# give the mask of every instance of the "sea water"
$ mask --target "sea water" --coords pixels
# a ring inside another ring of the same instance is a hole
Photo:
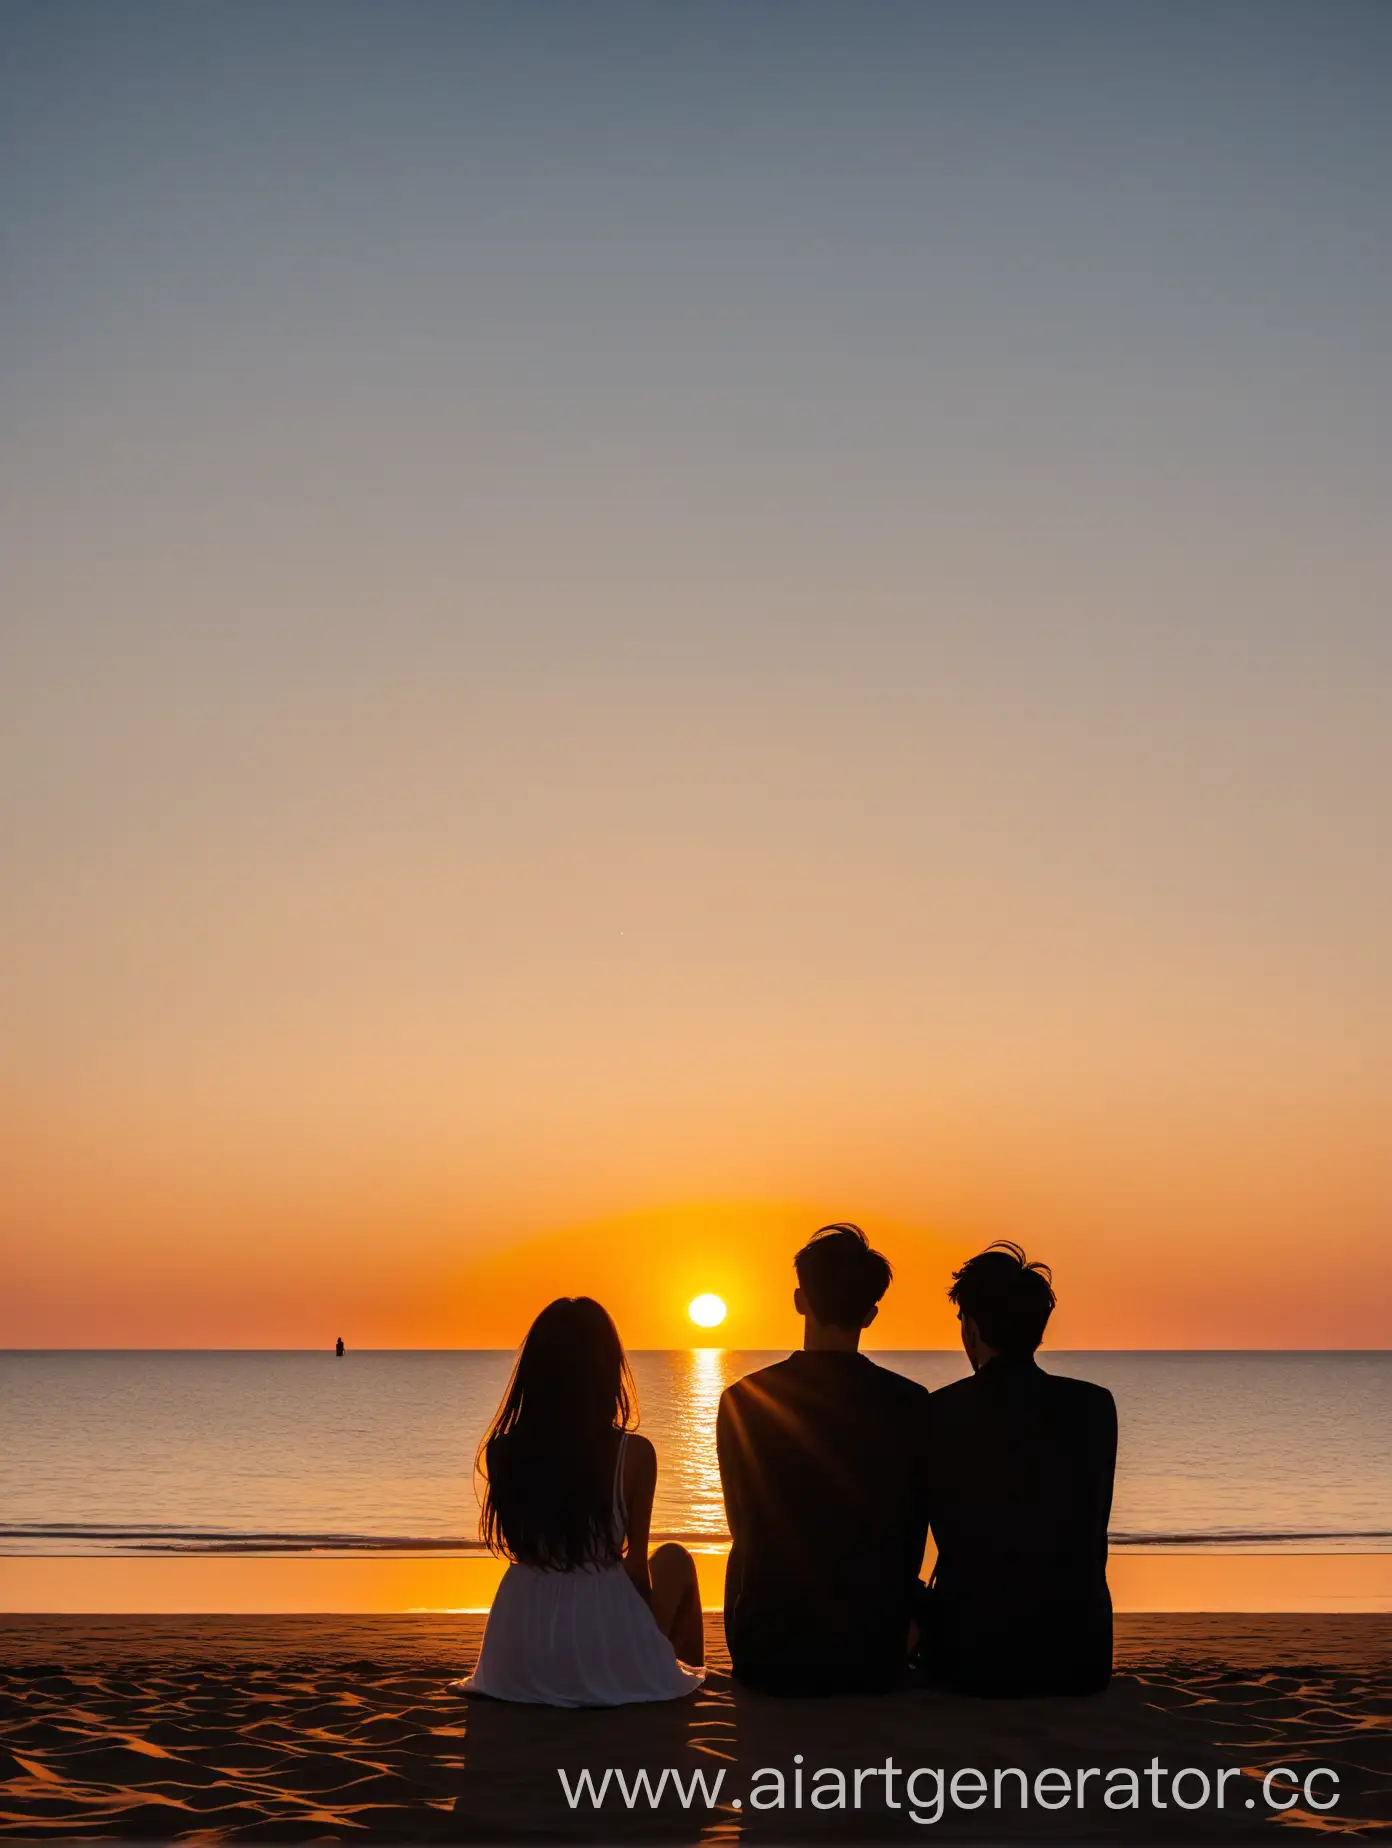
[[[477,1551],[474,1455],[507,1380],[512,1354],[486,1351],[327,1352],[11,1351],[0,1356],[0,1551],[11,1553]],[[1116,1545],[1392,1551],[1392,1355],[1384,1352],[1044,1352],[1043,1366],[1105,1384],[1117,1398],[1121,1435],[1112,1531]],[[713,1545],[727,1537],[713,1440],[718,1397],[727,1383],[780,1355],[703,1348],[633,1354],[642,1426],[659,1451],[653,1535]],[[960,1353],[880,1353],[873,1357],[934,1389],[965,1373]]]

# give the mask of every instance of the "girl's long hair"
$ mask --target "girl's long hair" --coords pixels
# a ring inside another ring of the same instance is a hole
[[[505,1395],[477,1454],[475,1471],[484,1479],[480,1532],[490,1551],[513,1560],[563,1570],[618,1560],[623,1536],[614,1534],[614,1435],[636,1424],[636,1392],[618,1332],[608,1313],[591,1297],[558,1298],[538,1315],[521,1346]]]

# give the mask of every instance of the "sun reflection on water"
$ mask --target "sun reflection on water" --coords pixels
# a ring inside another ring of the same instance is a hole
[[[645,1354],[641,1423],[658,1447],[658,1481],[652,1530],[683,1539],[689,1546],[720,1545],[728,1539],[715,1442],[716,1417],[722,1390],[762,1358],[714,1347]]]
[[[716,1348],[697,1348],[689,1351],[689,1428],[699,1439],[693,1446],[692,1462],[696,1476],[695,1497],[703,1514],[708,1510],[713,1514],[712,1527],[716,1534],[724,1533],[725,1525],[723,1499],[714,1437],[719,1401],[726,1382],[723,1368],[724,1350]]]

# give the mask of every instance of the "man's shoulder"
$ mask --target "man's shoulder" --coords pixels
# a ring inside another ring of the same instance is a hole
[[[973,1373],[935,1388],[930,1395],[933,1414],[948,1413],[974,1402],[976,1381]]]
[[[1039,1366],[1035,1375],[1043,1392],[1056,1403],[1081,1414],[1115,1410],[1113,1396],[1108,1389],[1090,1381],[1055,1373]],[[935,1413],[949,1413],[977,1404],[980,1390],[977,1374],[969,1374],[935,1389],[931,1396]]]
[[[926,1388],[906,1375],[871,1360],[865,1354],[851,1358],[851,1368],[842,1381],[848,1391],[870,1391],[882,1396],[886,1402],[910,1410],[926,1405],[930,1397]],[[796,1393],[807,1390],[808,1366],[802,1352],[795,1353],[743,1376],[724,1389],[721,1402],[737,1403],[743,1399],[777,1398],[783,1392]]]
[[[1055,1403],[1066,1407],[1072,1416],[1092,1420],[1096,1423],[1117,1422],[1117,1403],[1105,1386],[1098,1386],[1095,1380],[1074,1379],[1070,1373],[1051,1373],[1041,1368]]]
[[[1042,1375],[1049,1383],[1048,1389],[1058,1398],[1075,1406],[1080,1410],[1086,1409],[1099,1412],[1106,1408],[1114,1409],[1114,1399],[1110,1390],[1094,1382],[1060,1374],[1041,1368]]]
[[[894,1369],[870,1360],[868,1356],[863,1356],[872,1372],[866,1376],[871,1380],[874,1388],[890,1399],[910,1410],[926,1406],[931,1396],[927,1388],[917,1381]]]
[[[741,1376],[725,1388],[721,1395],[721,1401],[736,1402],[742,1398],[765,1395],[771,1390],[776,1391],[780,1384],[790,1378],[793,1371],[793,1355]]]

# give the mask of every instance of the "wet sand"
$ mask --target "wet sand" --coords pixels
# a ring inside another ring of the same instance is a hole
[[[479,1556],[345,1555],[237,1556],[175,1553],[152,1556],[0,1556],[0,1611],[12,1613],[368,1614],[485,1611],[496,1592],[504,1562]],[[1118,1612],[1392,1613],[1392,1553],[1298,1553],[1113,1547],[1107,1569],[1114,1607]],[[722,1604],[726,1547],[714,1545],[694,1553],[704,1602],[712,1610]],[[922,1575],[928,1578],[934,1553],[930,1543]]]
[[[712,1671],[703,1693],[685,1702],[613,1712],[554,1713],[465,1700],[446,1685],[473,1662],[483,1626],[476,1616],[0,1617],[0,1830],[15,1838],[129,1837],[190,1840],[577,1841],[972,1839],[1207,1841],[1270,1835],[1277,1826],[1392,1840],[1392,1616],[1135,1615],[1118,1619],[1118,1677],[1107,1694],[1083,1700],[978,1702],[927,1691],[805,1702],[762,1699],[732,1685],[717,1622],[708,1625]],[[1017,1808],[1011,1781],[1001,1811],[946,1809],[939,1823],[916,1825],[906,1807],[886,1807],[883,1777],[866,1779],[860,1811],[793,1808],[796,1754],[802,1753],[805,1788],[816,1768],[913,1767],[1021,1767],[1031,1780],[1043,1768],[1192,1766],[1215,1787],[1225,1767],[1245,1773],[1226,1785],[1225,1808],[1108,1811],[1094,1779],[1085,1808]],[[602,1808],[568,1805],[558,1771],[573,1779],[582,1769],[725,1774],[715,1804],[683,1808],[668,1789],[658,1809],[611,1794]],[[1337,1771],[1340,1802],[1319,1816],[1299,1802],[1278,1823],[1262,1804],[1260,1775],[1276,1765]],[[760,1766],[783,1771],[785,1808],[758,1811],[752,1801]]]

